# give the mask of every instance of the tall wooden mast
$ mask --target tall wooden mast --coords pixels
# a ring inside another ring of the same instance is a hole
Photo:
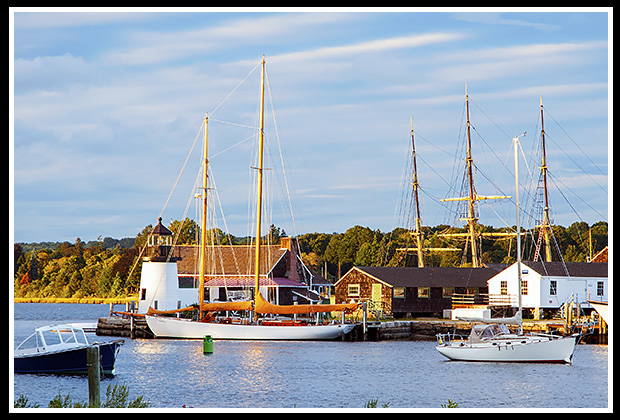
[[[418,191],[419,186],[418,182],[415,146],[413,124],[413,119],[411,116],[411,129],[412,151],[413,164],[414,170],[413,183],[415,203],[416,208],[415,229],[414,234],[416,238],[418,259],[418,267],[424,267],[422,245],[423,247],[423,234],[421,228],[420,210],[419,206]]]
[[[542,159],[540,168],[542,173],[544,196],[543,220],[539,226],[539,237],[542,235],[538,242],[540,244],[541,239],[544,239],[545,249],[545,262],[551,262],[551,253],[550,234],[551,224],[549,213],[547,175],[546,150],[544,124],[544,116],[542,98],[541,96],[540,98],[541,135],[542,141]],[[534,261],[536,261],[538,257],[540,249],[540,245],[537,245]]]
[[[505,236],[508,234],[500,233],[480,233],[476,232],[476,228],[478,221],[475,211],[475,205],[476,201],[494,199],[498,199],[511,198],[508,196],[482,196],[477,194],[474,187],[473,174],[473,161],[471,149],[471,142],[468,93],[466,84],[466,93],[465,97],[466,103],[467,151],[466,159],[467,167],[467,173],[469,188],[469,195],[465,197],[447,198],[439,201],[468,201],[468,217],[460,220],[466,220],[468,224],[468,232],[464,234],[459,233],[447,234],[439,234],[442,236],[451,237],[466,236],[471,247],[472,259],[472,267],[476,268],[482,265],[480,256],[478,255],[477,244],[477,238],[480,236]]]
[[[260,112],[259,145],[258,167],[256,169],[258,170],[257,185],[257,212],[256,233],[255,256],[255,300],[259,292],[260,265],[261,239],[261,221],[262,199],[262,191],[263,159],[264,124],[264,100],[265,78],[265,59],[263,54],[262,60],[261,85]],[[254,321],[258,321],[258,314],[255,310]]]
[[[424,238],[421,226],[421,217],[418,194],[419,184],[418,180],[416,156],[413,123],[413,119],[411,116],[411,131],[412,153],[413,167],[414,171],[412,184],[414,189],[415,208],[416,212],[415,223],[415,230],[411,233],[416,239],[416,248],[397,248],[397,251],[413,252],[417,252],[418,262],[418,267],[424,268],[423,251],[461,251],[457,248],[426,248],[423,246]]]
[[[203,313],[201,308],[204,301],[205,271],[206,271],[205,263],[206,255],[206,235],[207,215],[208,201],[207,203],[208,185],[208,114],[205,114],[204,123],[204,145],[203,168],[203,191],[201,235],[200,262],[199,309],[199,319],[202,319]]]

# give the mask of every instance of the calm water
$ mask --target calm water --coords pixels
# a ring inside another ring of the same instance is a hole
[[[450,362],[434,350],[435,341],[331,342],[281,342],[215,341],[213,355],[202,355],[202,340],[131,340],[126,338],[117,360],[115,377],[102,381],[102,399],[108,384],[128,384],[131,399],[143,394],[154,407],[165,408],[197,407],[226,408],[362,408],[369,399],[379,399],[379,405],[389,402],[389,408],[438,408],[450,399],[459,402],[462,408],[608,408],[608,347],[600,345],[577,345],[572,365],[478,363]],[[14,304],[14,348],[38,326],[62,322],[96,322],[98,317],[108,315],[109,307],[104,305],[59,304]],[[69,394],[73,401],[88,401],[87,377],[77,376],[18,375],[13,376],[15,396],[26,395],[31,403],[38,403],[44,407],[59,393],[64,396]]]

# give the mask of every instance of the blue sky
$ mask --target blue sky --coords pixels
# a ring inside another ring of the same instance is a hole
[[[276,9],[265,12],[231,9],[118,9],[93,12],[87,9],[18,9],[12,11],[11,113],[10,183],[14,242],[95,240],[99,237],[133,237],[161,215],[165,222],[186,216],[196,219],[194,182],[200,166],[200,145],[196,146],[171,196],[171,192],[208,111],[210,116],[209,143],[217,211],[221,207],[225,218],[215,222],[237,236],[250,233],[255,130],[260,76],[257,65],[265,53],[268,74],[267,127],[271,210],[266,221],[281,227],[289,234],[342,232],[356,224],[386,231],[409,224],[406,214],[409,185],[410,118],[414,119],[423,225],[461,225],[458,208],[438,201],[459,194],[463,174],[465,85],[469,92],[476,191],[481,195],[515,195],[511,138],[527,131],[521,140],[523,152],[520,181],[525,192],[538,180],[539,102],[542,95],[545,111],[552,219],[563,226],[582,220],[590,224],[608,218],[608,195],[611,190],[610,155],[611,54],[610,9],[544,9],[540,11],[469,9],[340,9],[334,13],[319,9]],[[516,223],[512,200],[480,203],[480,223],[500,227]],[[530,193],[522,192],[521,201],[528,215],[533,214]],[[525,216],[522,224],[530,228],[534,223]]]

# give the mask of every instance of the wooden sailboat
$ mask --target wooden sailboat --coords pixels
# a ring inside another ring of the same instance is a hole
[[[250,301],[204,303],[206,228],[208,166],[207,145],[207,129],[208,117],[205,117],[205,133],[203,189],[202,232],[199,297],[199,321],[169,317],[164,315],[178,311],[158,311],[150,309],[146,316],[147,324],[156,337],[181,338],[202,338],[209,335],[214,339],[270,340],[327,340],[337,338],[351,331],[355,325],[342,323],[314,324],[278,319],[259,319],[259,314],[290,315],[352,310],[358,307],[357,303],[329,305],[274,305],[265,300],[259,290],[261,243],[261,226],[264,120],[265,61],[264,56],[262,60],[258,167],[257,188],[257,213],[255,255],[255,274],[254,299]],[[220,311],[254,311],[253,320],[245,319],[232,320],[228,318],[222,321],[212,318],[208,321],[203,318],[204,314]]]
[[[576,340],[575,336],[564,337],[546,334],[536,334],[524,335],[522,319],[521,262],[521,246],[520,235],[517,234],[518,312],[514,317],[498,319],[469,318],[459,317],[463,321],[482,322],[482,325],[474,325],[467,340],[462,339],[458,340],[451,334],[437,334],[438,344],[436,348],[439,353],[452,360],[465,361],[494,362],[536,362],[559,363],[571,363]],[[513,138],[514,146],[516,201],[516,232],[520,231],[520,214],[518,170],[518,137]],[[515,324],[519,326],[518,334],[512,334],[505,324]]]

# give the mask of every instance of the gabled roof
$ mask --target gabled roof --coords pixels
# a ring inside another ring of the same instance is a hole
[[[358,270],[369,275],[382,282],[394,287],[486,287],[489,279],[497,274],[507,266],[500,264],[489,264],[487,268],[465,268],[443,267],[426,267],[422,268],[414,267],[355,267],[351,270]]]
[[[566,269],[571,277],[608,277],[608,263],[597,263],[575,262],[543,262],[539,261],[535,262],[529,261],[523,261],[521,262],[542,276],[567,277]]]
[[[207,246],[206,257],[206,273],[209,275],[220,276],[250,276],[254,274],[255,246],[247,245],[223,245],[219,246]],[[182,259],[176,263],[179,275],[197,275],[200,270],[200,264],[199,260],[200,250],[199,246],[178,246],[179,255]],[[280,247],[279,245],[265,245],[261,247],[261,254],[260,275],[266,275],[271,272],[279,261],[284,257],[288,250]]]

